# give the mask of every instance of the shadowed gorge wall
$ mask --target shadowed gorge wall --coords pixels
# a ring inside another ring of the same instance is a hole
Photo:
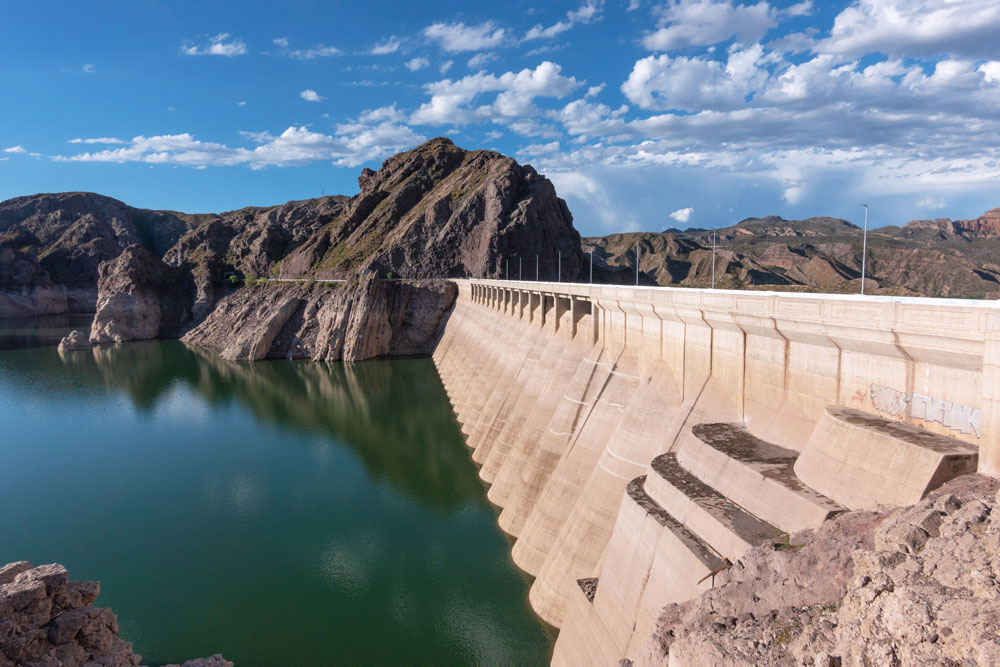
[[[991,302],[623,287],[460,279],[459,296],[433,356],[492,501],[502,508],[498,524],[515,539],[511,556],[534,579],[529,598],[538,615],[561,630],[553,661],[566,664],[650,657],[648,642],[662,606],[689,599],[712,585],[711,575],[758,543],[786,541],[790,533],[818,526],[836,513],[883,504],[911,504],[954,476],[977,471],[997,475],[997,411],[1000,310]]]

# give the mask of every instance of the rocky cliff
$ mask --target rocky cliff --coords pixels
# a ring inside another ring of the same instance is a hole
[[[682,665],[723,664],[785,665],[1000,665],[1000,501],[998,480],[971,474],[951,481],[914,506],[849,512],[811,530],[793,536],[788,544],[755,547],[717,579],[719,585],[692,601],[668,606],[660,616],[648,659]]]
[[[140,665],[141,656],[133,652],[132,644],[119,637],[117,616],[109,609],[92,606],[100,591],[100,583],[90,581],[70,582],[66,569],[58,563],[33,567],[26,560],[0,566],[0,667],[23,665],[34,667],[62,666],[75,667],[99,665],[105,667],[131,667]],[[183,667],[232,667],[232,663],[217,655],[210,658],[187,661]]]
[[[376,357],[430,355],[456,295],[456,284],[446,281],[411,282],[379,280],[371,273],[349,284],[327,283],[281,285],[277,283],[244,288],[223,299],[207,319],[183,337],[185,344],[212,349],[228,360],[256,360],[268,358],[359,361]]]

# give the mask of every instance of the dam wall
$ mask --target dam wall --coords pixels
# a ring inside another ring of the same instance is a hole
[[[815,527],[838,512],[884,504],[910,504],[952,477],[972,471],[1000,475],[1000,309],[992,302],[458,279],[459,295],[433,356],[491,501],[500,508],[499,526],[514,539],[514,563],[534,577],[529,596],[532,607],[547,622],[561,629],[553,660],[556,665],[642,661],[652,654],[648,643],[661,607],[699,595],[750,547],[766,542],[785,543],[792,532]]]

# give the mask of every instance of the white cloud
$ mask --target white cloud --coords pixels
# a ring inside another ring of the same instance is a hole
[[[417,71],[426,67],[429,65],[429,61],[425,58],[421,57],[416,57],[406,62],[405,65],[410,71]]]
[[[688,223],[688,222],[694,210],[693,206],[676,210],[669,214],[671,218],[680,223]]]
[[[338,48],[321,44],[314,47],[306,49],[299,49],[288,51],[287,56],[299,60],[311,60],[317,58],[322,58],[331,57],[342,53]]]
[[[598,85],[589,87],[585,95],[585,98],[589,98],[594,97],[600,93],[605,87],[604,83]]]
[[[506,30],[497,26],[494,22],[488,21],[478,25],[467,26],[463,23],[435,23],[424,29],[423,33],[427,38],[437,41],[443,50],[451,52],[477,51],[492,48],[501,44],[507,35]]]
[[[947,203],[941,199],[930,197],[925,197],[917,202],[917,207],[928,209],[943,209],[947,207]]]
[[[91,74],[96,73],[96,69],[94,65],[89,63],[86,63],[80,68],[83,73]]]
[[[974,57],[996,55],[996,38],[1000,31],[1000,3],[993,0],[858,0],[837,15],[829,38],[821,41],[818,47],[820,52],[851,56],[857,56],[869,53],[884,53],[891,56],[916,57],[932,56],[946,53]]]
[[[763,48],[757,44],[748,48],[731,50],[727,63],[708,58],[661,55],[643,58],[635,63],[633,70],[621,88],[629,100],[645,109],[674,109],[693,110],[744,107],[748,95],[760,88],[768,80],[769,72],[758,65],[764,56]]]
[[[599,0],[585,3],[577,9],[568,11],[566,20],[558,22],[544,29],[541,24],[537,24],[525,34],[524,41],[554,37],[570,29],[576,24],[592,22],[601,18],[601,11],[603,7],[603,1]]]
[[[384,55],[397,52],[401,45],[401,41],[394,35],[375,45],[370,52],[373,55]]]
[[[243,101],[239,101],[237,104],[238,107],[245,107],[247,103],[245,100],[241,100]]]
[[[231,38],[230,33],[221,33],[209,38],[208,42],[198,45],[190,45],[182,46],[180,50],[183,55],[193,56],[206,55],[215,55],[229,57],[247,54],[248,50],[246,45],[241,38]]]
[[[784,16],[793,17],[808,16],[812,14],[813,10],[813,5],[812,0],[805,0],[781,10],[781,12]]]
[[[452,60],[447,60],[440,65],[438,69],[440,74],[444,75],[452,66],[455,62]]]
[[[471,57],[467,62],[467,66],[471,69],[476,69],[481,67],[487,63],[497,59],[497,55],[493,52],[480,52]]]
[[[319,102],[325,99],[325,97],[321,96],[315,91],[311,89],[307,89],[300,92],[300,96],[303,100],[311,102]]]
[[[482,72],[454,81],[447,79],[429,84],[425,88],[431,95],[431,99],[419,107],[411,116],[411,122],[422,124],[447,124],[461,125],[477,121],[503,122],[508,124],[537,116],[534,99],[539,96],[563,98],[580,85],[575,78],[562,76],[559,65],[546,61],[533,70],[525,69],[517,73],[507,72],[499,76]],[[497,93],[492,103],[476,107],[470,106],[481,94]],[[532,132],[537,134],[537,127],[533,127]]]
[[[211,166],[247,166],[258,169],[268,166],[294,166],[322,160],[330,160],[340,166],[353,166],[394,153],[424,141],[424,137],[388,118],[392,113],[376,110],[354,122],[337,127],[335,136],[313,132],[305,127],[290,127],[276,137],[266,132],[243,133],[246,138],[258,144],[255,148],[233,147],[218,143],[198,141],[190,134],[164,135],[149,137],[140,136],[133,138],[125,147],[53,158],[59,161],[166,164],[188,166],[196,168]]]
[[[986,81],[989,82],[995,82],[1000,83],[1000,61],[991,61],[982,64],[978,69],[978,71],[982,72]]]
[[[21,145],[17,145],[3,149],[3,152],[7,153],[20,154],[26,154],[29,152]]]
[[[776,10],[763,0],[752,5],[735,5],[728,0],[673,0],[659,11],[658,29],[645,35],[642,42],[646,49],[660,51],[674,50],[694,46],[706,46],[726,41],[733,38],[742,43],[758,42],[769,30],[777,25]]]
[[[120,144],[125,143],[122,139],[111,137],[100,137],[98,138],[75,138],[67,141],[68,143],[79,144]]]
[[[289,39],[284,37],[278,38],[273,38],[272,43],[282,48],[287,48],[289,44]]]

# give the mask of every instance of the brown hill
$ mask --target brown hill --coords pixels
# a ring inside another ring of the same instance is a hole
[[[825,217],[791,220],[772,216],[748,219],[716,230],[716,286],[730,288],[761,288],[803,291],[856,292],[860,287],[862,247],[862,230],[848,221]],[[901,227],[885,227],[869,230],[866,275],[866,293],[878,293],[986,298],[1000,298],[1000,209],[994,209],[974,220],[913,221]],[[700,287],[711,283],[711,229],[667,230],[660,234],[616,235],[584,239],[584,251],[595,250],[595,279],[627,284],[635,281],[635,242],[640,236],[640,283]]]

